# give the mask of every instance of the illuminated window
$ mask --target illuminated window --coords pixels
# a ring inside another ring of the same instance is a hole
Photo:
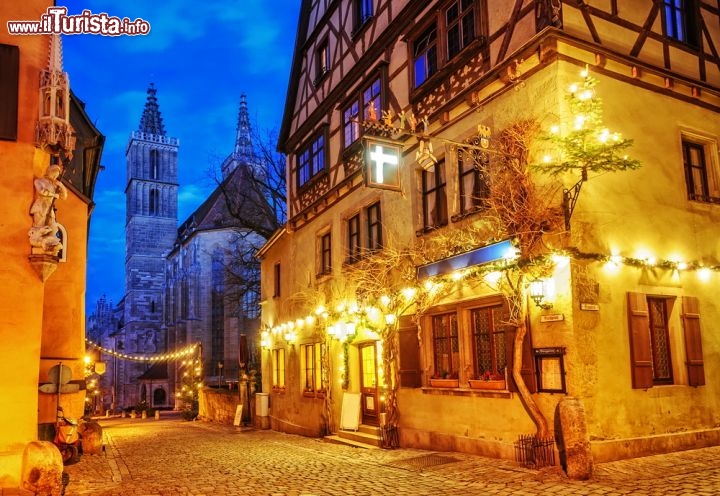
[[[439,377],[445,377],[445,376],[457,378],[460,368],[459,344],[458,339],[458,326],[456,312],[432,316],[433,361],[435,374]]]
[[[472,309],[470,312],[473,341],[473,349],[475,377],[481,377],[485,374],[495,377],[504,375],[507,364],[507,353],[505,328],[501,322],[509,320],[507,306],[501,305]]]
[[[285,348],[272,349],[272,361],[273,371],[272,384],[273,388],[285,388]]]
[[[324,346],[320,343],[313,343],[300,346],[302,386],[305,393],[312,393],[323,392],[325,388],[324,386],[325,382],[321,364],[324,352],[325,352]]]

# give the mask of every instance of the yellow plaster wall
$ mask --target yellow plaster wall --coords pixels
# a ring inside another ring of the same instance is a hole
[[[21,457],[26,444],[38,438],[38,422],[54,420],[54,403],[48,396],[39,401],[38,381],[46,379],[47,369],[55,363],[41,362],[40,357],[66,354],[81,358],[84,348],[84,298],[88,216],[88,206],[71,192],[66,200],[58,201],[58,221],[67,228],[69,240],[68,257],[44,285],[29,263],[30,248],[28,231],[32,224],[29,209],[34,197],[33,179],[44,175],[50,156],[34,147],[35,122],[38,116],[38,92],[40,71],[48,65],[48,36],[11,36],[4,29],[0,33],[0,43],[20,46],[18,137],[16,141],[0,141],[0,167],[3,171],[3,179],[0,183],[0,218],[2,222],[0,253],[4,262],[0,265],[0,363],[0,388],[4,402],[0,412],[0,488],[18,487],[21,470]],[[10,2],[3,6],[1,23],[4,27],[6,20],[37,20],[53,2],[32,0],[24,2]],[[81,416],[84,392],[73,396],[68,414]],[[82,379],[82,366],[73,365],[73,378]]]

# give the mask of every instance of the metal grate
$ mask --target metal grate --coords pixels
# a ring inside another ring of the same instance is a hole
[[[539,438],[534,435],[521,435],[515,443],[516,461],[528,468],[539,468],[555,465],[554,448],[554,440],[552,437],[544,439]]]
[[[457,462],[458,460],[454,458],[446,456],[442,456],[437,454],[432,454],[428,455],[425,455],[418,457],[395,461],[387,464],[391,466],[402,469],[419,471],[429,467],[450,463]]]

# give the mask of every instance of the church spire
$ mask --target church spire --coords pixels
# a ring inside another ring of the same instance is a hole
[[[147,91],[147,98],[138,130],[141,132],[162,136],[166,136],[166,133],[156,97],[157,90],[154,86],[154,83],[151,83]]]
[[[234,153],[239,162],[252,163],[254,156],[251,138],[251,129],[249,116],[247,108],[246,95],[241,93],[236,134],[236,139]]]
[[[258,160],[255,154],[251,136],[251,127],[246,98],[246,94],[241,94],[234,150],[225,160],[222,165],[222,169],[223,177],[226,177],[241,164],[247,165],[253,167],[257,166]]]

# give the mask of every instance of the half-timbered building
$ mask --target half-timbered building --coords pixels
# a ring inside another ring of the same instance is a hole
[[[314,436],[378,430],[383,445],[464,451],[511,459],[524,449],[522,437],[543,431],[537,419],[544,418],[552,441],[563,456],[575,445],[602,461],[719,443],[720,306],[715,295],[720,269],[720,163],[718,159],[720,92],[720,4],[707,0],[487,1],[303,0],[279,146],[287,155],[288,222],[259,252],[262,262],[263,382],[270,395],[271,428]],[[511,318],[515,310],[498,282],[516,262],[515,242],[527,233],[511,226],[499,237],[491,226],[489,170],[496,163],[519,163],[536,164],[527,175],[547,206],[548,224],[536,227],[542,240],[527,260],[547,260],[543,276],[522,283],[523,319]],[[583,166],[587,153],[562,157],[558,175],[542,170],[543,154],[553,139],[532,141],[525,150],[501,143],[519,123],[535,122],[540,136],[571,133],[587,125],[571,103],[573,98],[602,100],[602,122],[597,141],[633,139],[621,161],[638,160],[642,167],[596,168]]]

